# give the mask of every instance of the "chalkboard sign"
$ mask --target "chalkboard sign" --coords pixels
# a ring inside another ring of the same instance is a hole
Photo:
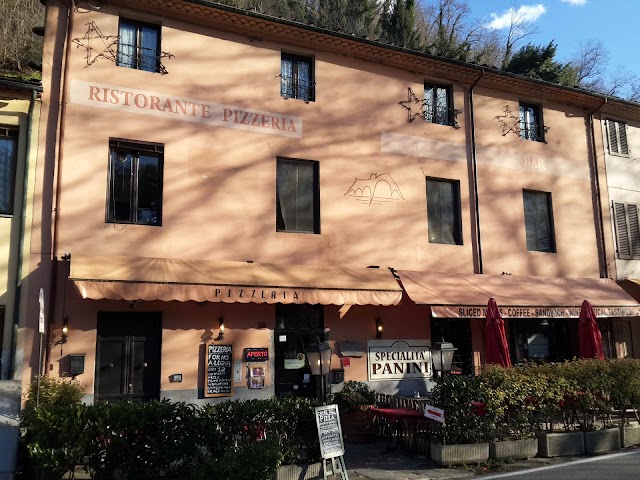
[[[339,457],[344,455],[344,449],[339,412],[336,404],[315,407],[316,420],[321,454],[322,459],[329,459]]]
[[[232,345],[223,345],[211,343],[207,343],[206,346],[204,395],[207,397],[232,396],[232,374],[233,366]]]

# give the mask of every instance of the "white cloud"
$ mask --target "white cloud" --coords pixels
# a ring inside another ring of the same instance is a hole
[[[495,13],[491,13],[492,21],[485,26],[488,28],[497,30],[507,28],[511,25],[513,20],[517,20],[520,23],[536,22],[546,11],[546,9],[542,3],[537,5],[525,5],[521,6],[516,10],[512,7],[503,13],[499,15]],[[579,2],[585,0],[567,0],[574,2]]]
[[[587,0],[560,0],[564,3],[567,3],[574,6],[582,6],[587,4]]]

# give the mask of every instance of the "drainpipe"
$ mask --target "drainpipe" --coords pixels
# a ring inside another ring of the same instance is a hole
[[[51,254],[52,265],[51,276],[51,284],[49,298],[48,319],[46,333],[46,345],[50,345],[51,331],[56,308],[58,261],[57,255],[58,245],[59,217],[60,205],[61,176],[63,159],[66,118],[66,109],[68,93],[68,83],[70,56],[74,18],[75,0],[68,0],[68,16],[65,46],[64,67],[62,79],[60,105],[60,124],[57,141],[58,149],[58,153],[55,169],[55,193],[53,228],[53,234]],[[45,368],[44,373],[46,373],[46,367],[49,363],[50,349],[46,347],[45,352]]]
[[[474,204],[476,223],[476,234],[478,263],[478,273],[483,275],[483,263],[480,228],[479,203],[478,185],[477,160],[475,134],[474,109],[473,106],[473,91],[478,82],[483,78],[486,70],[482,69],[479,75],[472,84],[469,89],[469,102],[470,118],[472,158],[472,167],[474,190]]]
[[[10,333],[11,337],[11,350],[9,359],[8,378],[12,380],[14,372],[16,361],[15,357],[17,348],[17,332],[19,324],[19,310],[21,294],[22,278],[22,271],[24,240],[28,191],[28,175],[29,171],[33,121],[33,112],[37,96],[36,90],[32,88],[27,117],[26,134],[25,159],[24,164],[22,197],[21,214],[18,227],[19,231],[19,237],[15,283],[13,314],[13,325]]]
[[[595,198],[596,208],[594,208],[594,213],[597,227],[599,231],[597,231],[597,238],[599,245],[599,251],[600,274],[601,278],[608,278],[608,269],[606,253],[606,245],[604,239],[604,233],[603,214],[599,183],[598,165],[597,158],[593,116],[598,111],[607,104],[608,99],[606,96],[600,105],[588,114],[588,125],[590,133],[589,138],[591,150],[591,164],[594,172],[592,177],[593,187],[592,191]]]

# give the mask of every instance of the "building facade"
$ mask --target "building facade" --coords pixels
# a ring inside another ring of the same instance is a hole
[[[490,297],[495,297],[507,322],[514,361],[564,359],[577,355],[577,319],[582,301],[589,298],[601,317],[637,320],[639,304],[603,273],[605,261],[590,116],[602,101],[600,97],[467,64],[440,59],[357,38],[200,1],[82,3],[70,12],[65,1],[47,1],[43,69],[44,97],[40,164],[56,166],[51,175],[52,195],[43,194],[33,241],[50,245],[54,260],[41,270],[53,278],[47,372],[76,378],[86,387],[87,401],[149,398],[208,402],[209,397],[256,398],[293,394],[316,396],[319,386],[309,370],[305,352],[310,344],[326,341],[333,347],[331,381],[361,380],[386,393],[412,394],[430,389],[432,342],[446,340],[457,348],[458,368],[470,374],[484,364],[484,310]]]

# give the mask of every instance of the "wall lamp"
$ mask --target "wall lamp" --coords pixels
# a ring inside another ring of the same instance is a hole
[[[224,325],[224,317],[220,316],[218,320],[219,324],[219,332],[218,336],[213,340],[217,341],[220,341],[224,339],[225,326]]]
[[[69,317],[65,316],[63,320],[62,331],[60,343],[63,344],[67,343],[69,328]]]
[[[377,319],[376,317],[376,338],[381,339],[383,338],[383,331],[384,329],[383,322],[379,316]]]

